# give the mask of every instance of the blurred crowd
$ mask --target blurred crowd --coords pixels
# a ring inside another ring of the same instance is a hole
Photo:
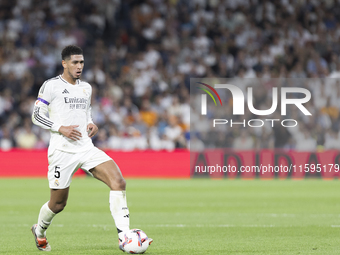
[[[339,110],[340,82],[327,82],[327,78],[340,78],[340,24],[337,20],[340,15],[340,3],[336,0],[273,0],[149,0],[143,1],[123,0],[1,0],[0,8],[0,148],[4,150],[15,147],[24,148],[47,148],[49,139],[49,132],[32,125],[31,118],[32,109],[40,87],[45,80],[62,73],[61,58],[60,54],[63,47],[70,44],[77,44],[84,49],[85,66],[82,78],[93,86],[92,115],[100,130],[94,140],[95,145],[102,149],[135,150],[188,148],[190,128],[190,78],[260,78],[268,81],[274,78],[309,78],[313,82],[300,84],[312,92],[312,99],[307,108],[312,112],[313,117],[306,120],[292,109],[289,114],[299,120],[299,132],[292,133],[284,129],[267,128],[260,132],[245,128],[210,134],[204,129],[204,120],[197,118],[192,120],[192,125],[199,126],[201,131],[192,134],[192,142],[206,146],[215,146],[209,142],[209,136],[213,136],[221,146],[239,149],[264,148],[281,148],[305,150],[340,148],[339,127]],[[270,106],[271,85],[258,88],[255,98],[257,109]]]

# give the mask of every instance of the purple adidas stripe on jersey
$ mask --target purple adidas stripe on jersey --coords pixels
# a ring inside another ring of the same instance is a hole
[[[51,104],[45,100],[41,98],[38,98],[38,100],[47,105]]]

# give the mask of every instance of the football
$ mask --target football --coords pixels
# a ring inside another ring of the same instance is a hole
[[[149,241],[147,235],[142,230],[138,229],[132,229],[127,232],[124,233],[123,239],[121,243],[122,249],[124,251],[131,254],[140,254],[144,253],[147,249],[149,245]]]

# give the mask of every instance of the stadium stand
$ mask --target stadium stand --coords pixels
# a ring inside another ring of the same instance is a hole
[[[189,91],[191,77],[255,78],[269,79],[278,78],[313,78],[306,84],[300,84],[312,92],[313,101],[307,106],[313,114],[313,118],[307,120],[293,112],[288,113],[301,121],[298,132],[292,133],[279,129],[269,129],[259,133],[248,129],[243,129],[215,136],[221,146],[226,146],[241,150],[253,148],[278,148],[302,150],[340,149],[340,137],[339,133],[340,85],[337,80],[328,78],[340,78],[339,40],[340,34],[340,5],[338,1],[292,0],[263,1],[259,0],[194,0],[190,1],[170,0],[125,1],[113,0],[50,0],[46,1],[30,0],[24,1],[2,0],[0,7],[0,149],[7,150],[14,148],[47,148],[49,138],[48,132],[32,125],[30,117],[39,88],[45,79],[61,74],[61,49],[67,44],[77,44],[85,50],[85,68],[82,78],[93,86],[93,117],[100,130],[94,140],[95,145],[103,149],[114,149],[126,151],[150,149],[157,150],[189,147],[190,116]],[[268,92],[271,85],[269,81],[255,96],[255,101],[262,102],[258,106],[268,107]],[[195,142],[210,146],[203,125],[202,132],[194,135]]]

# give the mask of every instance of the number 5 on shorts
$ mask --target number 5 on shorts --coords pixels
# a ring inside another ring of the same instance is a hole
[[[60,171],[57,170],[61,168],[57,166],[55,166],[55,173],[54,177],[56,178],[60,178]]]

